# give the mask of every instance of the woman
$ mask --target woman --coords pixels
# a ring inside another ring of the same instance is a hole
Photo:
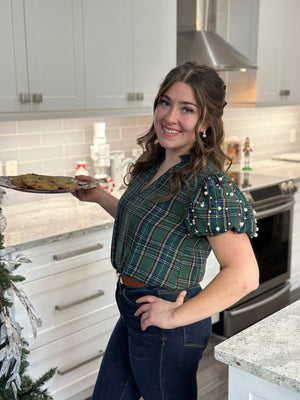
[[[121,316],[113,332],[102,362],[92,400],[138,400],[141,396],[146,400],[195,400],[197,396],[196,375],[198,364],[211,332],[211,316],[229,307],[258,286],[258,266],[248,236],[253,237],[256,233],[255,219],[249,205],[241,192],[225,174],[223,170],[226,157],[220,147],[224,137],[222,117],[225,100],[225,87],[223,81],[212,68],[188,62],[171,70],[162,83],[154,103],[154,121],[149,131],[138,140],[144,151],[130,171],[128,187],[120,201],[98,187],[87,191],[79,191],[77,195],[80,200],[97,202],[115,218],[112,246],[112,263],[120,277],[117,287],[116,296]],[[203,291],[199,284],[205,274],[205,262],[212,248],[222,270]],[[78,177],[83,180],[91,180],[91,177]]]

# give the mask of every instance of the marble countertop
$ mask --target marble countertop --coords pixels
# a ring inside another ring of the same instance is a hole
[[[258,161],[251,164],[252,169],[253,167],[253,172],[258,173],[264,175],[272,176],[285,179],[293,179],[297,180],[300,179],[300,163],[296,162],[280,160],[267,159],[267,160]]]
[[[82,234],[112,227],[114,219],[98,205],[94,203],[81,202],[71,195],[59,195],[49,195],[49,199],[18,205],[8,206],[2,207],[2,212],[6,220],[7,226],[3,233],[5,239],[4,244],[7,252],[18,251],[23,250],[30,247],[42,245],[46,242],[53,242],[74,236],[78,236]]]
[[[219,361],[276,384],[294,391],[300,392],[300,299],[294,303],[266,318],[223,342],[215,347],[215,358]]]
[[[48,242],[59,240],[69,237],[110,227],[113,225],[113,218],[109,215],[97,204],[80,202],[71,195],[51,194],[45,199],[28,203],[22,203],[14,205],[5,204],[2,208],[3,214],[7,222],[7,227],[3,233],[5,238],[4,246],[8,252],[21,250]],[[288,179],[300,179],[300,163],[274,160],[271,159],[252,163],[253,173],[258,173]],[[115,196],[120,197],[123,191],[112,192]]]

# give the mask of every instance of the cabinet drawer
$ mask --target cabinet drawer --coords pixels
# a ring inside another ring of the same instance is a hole
[[[31,263],[22,264],[18,269],[18,273],[26,278],[27,282],[65,271],[90,263],[110,257],[110,247],[112,230],[108,229],[77,237],[63,240],[22,251],[12,255],[14,258],[18,253],[31,260]]]
[[[57,371],[54,377],[47,385],[55,400],[65,400],[90,387],[94,386],[103,354],[112,331],[117,321],[118,315],[93,325],[80,331],[37,349],[31,351],[28,360],[30,364],[29,373],[36,378],[42,376],[40,375],[53,367],[57,367]]]
[[[30,344],[30,348],[33,349],[93,324],[117,314],[117,308],[115,304],[115,296],[116,276],[110,264],[109,259],[104,261],[76,269],[73,273],[72,271],[66,272],[35,281],[24,285],[24,289],[31,300],[37,312],[43,321],[42,327],[39,328],[37,338],[34,338],[32,332],[26,313],[19,301],[15,301],[15,308],[18,315],[18,321],[24,328],[23,332]]]

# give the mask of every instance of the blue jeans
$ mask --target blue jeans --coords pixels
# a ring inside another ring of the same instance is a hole
[[[175,301],[181,290],[169,290],[151,287],[124,287],[119,281],[116,292],[116,298],[120,313],[120,318],[112,334],[104,355],[94,391],[92,400],[138,400],[142,396],[144,400],[197,400],[197,388],[196,375],[199,361],[205,348],[211,332],[211,318],[186,326],[173,329],[163,329],[152,326],[142,331],[140,325],[140,317],[135,317],[134,313],[140,305],[135,302],[137,298],[146,295],[153,295],[169,301]],[[187,290],[185,301],[202,291],[200,285]]]

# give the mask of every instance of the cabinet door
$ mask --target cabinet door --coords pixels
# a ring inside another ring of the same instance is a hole
[[[31,106],[33,110],[47,110],[78,109],[84,107],[83,61],[81,6],[80,0],[26,0],[25,5],[26,29],[28,60],[28,73],[31,96]],[[40,93],[42,97],[42,101],[38,98]]]
[[[258,66],[259,68],[257,74],[257,101],[270,102],[279,100],[280,82],[280,66],[282,62],[280,53],[280,49],[282,45],[283,29],[283,21],[282,16],[284,9],[284,3],[280,0],[260,0],[259,22],[258,43]]]
[[[78,109],[84,108],[83,55],[82,40],[82,26],[80,0],[67,0],[63,1],[57,0],[28,0],[24,2],[17,0],[0,2],[0,40],[1,48],[0,81],[1,85],[0,102],[0,112],[14,111]]]
[[[131,33],[130,27],[127,22],[131,12],[131,2],[127,0],[112,0],[105,2],[97,0],[83,0],[82,3],[83,10],[85,63],[85,78],[87,101],[87,108],[111,108],[115,107],[120,108],[128,107],[127,95],[132,89],[133,84],[132,79],[131,56],[132,52]]]
[[[152,107],[155,96],[164,77],[176,64],[176,3],[172,0],[133,0],[133,15],[132,19],[133,35],[133,60],[132,64],[134,80],[133,93],[143,93],[143,100],[137,100],[135,106],[142,107]]]
[[[298,78],[298,68],[300,60],[300,44],[299,40],[300,30],[299,18],[300,8],[300,2],[296,0],[260,0],[258,47],[258,59],[257,86],[257,102],[279,102],[283,104],[289,101],[300,101],[300,82]],[[290,95],[281,95],[280,92],[290,90]]]
[[[300,101],[300,87],[299,76],[300,54],[300,4],[299,0],[285,0],[286,7],[284,36],[283,41],[281,63],[281,75],[280,90],[289,90],[290,94],[287,98],[287,100],[296,101]]]
[[[21,93],[27,94],[29,92],[27,76],[26,48],[25,41],[25,34],[23,2],[13,1],[0,1],[0,42],[1,52],[0,75],[0,84],[1,88],[0,95],[0,112],[18,110],[25,111],[29,109],[28,103],[19,104],[19,97]]]
[[[158,0],[114,0],[103,3],[96,0],[83,1],[85,64],[87,100],[87,108],[122,108],[151,106],[160,82],[171,67],[175,66],[176,54],[176,3],[171,0],[166,0],[162,2]],[[136,95],[140,95],[145,100],[138,100]]]

